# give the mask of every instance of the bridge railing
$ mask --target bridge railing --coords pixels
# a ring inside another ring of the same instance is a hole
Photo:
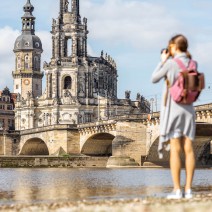
[[[212,104],[203,104],[205,105],[201,105],[195,106],[195,111],[197,112],[201,111],[212,110]]]
[[[78,125],[78,128],[87,128],[97,126],[110,124],[114,124],[118,121],[127,120],[146,120],[148,119],[148,114],[143,114],[135,115],[137,114],[132,115],[128,114],[127,115],[113,116],[109,118],[111,119],[107,120],[104,120],[98,121],[87,123],[83,123]],[[149,114],[151,117],[151,119],[158,118],[159,118],[160,113],[158,112],[154,112],[156,113]]]
[[[113,120],[104,120],[93,122],[80,124],[76,127],[80,128],[78,129],[83,128],[87,128],[97,126],[106,125],[111,124],[115,124],[116,122],[116,121],[112,119]]]
[[[147,114],[141,114],[135,115],[137,114],[129,115],[131,114],[127,115],[117,116],[112,117],[113,119],[118,121],[119,120],[144,120],[148,119],[149,116],[151,116],[151,118],[158,118],[160,116],[160,112],[153,112],[155,113]]]
[[[125,120],[129,119],[134,120],[132,119],[145,120],[149,118],[147,117],[151,117],[151,119],[158,118],[160,117],[160,112],[158,111],[159,112],[154,112],[149,114],[143,113],[145,114],[141,114],[135,115],[137,114],[131,114],[116,116],[111,117],[112,119],[117,120],[122,120],[127,119]],[[195,106],[195,110],[196,112],[201,111],[212,110],[212,104],[203,104],[205,105],[201,105]]]
[[[28,134],[38,133],[43,132],[49,131],[56,130],[77,129],[77,126],[74,124],[58,124],[56,125],[46,126],[34,128],[21,130],[19,131],[21,135]]]

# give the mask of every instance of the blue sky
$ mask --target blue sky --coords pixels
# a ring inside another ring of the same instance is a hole
[[[159,53],[161,49],[166,46],[170,37],[178,33],[182,33],[186,35],[190,42],[190,51],[199,64],[199,71],[205,72],[207,85],[197,104],[202,104],[212,102],[212,80],[211,73],[212,67],[211,62],[212,58],[211,54],[212,50],[212,0],[173,0],[171,1],[165,0],[81,0],[81,17],[88,17],[89,39],[89,54],[96,56],[100,55],[101,49],[109,54],[117,61],[119,77],[118,86],[118,96],[123,99],[125,90],[132,90],[132,98],[135,98],[137,91],[149,99],[157,95],[158,103],[160,103],[162,85],[164,82],[154,85],[150,82],[151,75],[159,60]],[[15,66],[13,50],[13,45],[16,38],[20,33],[21,27],[21,17],[23,14],[23,6],[27,0],[8,0],[6,1],[0,1],[0,89],[8,85],[12,91],[13,82],[11,73]],[[34,15],[36,18],[36,34],[41,37],[44,47],[43,60],[49,61],[51,54],[51,36],[49,32],[51,29],[51,21],[58,16],[59,6],[59,0],[30,0],[35,8]],[[211,89],[207,88],[211,85]]]

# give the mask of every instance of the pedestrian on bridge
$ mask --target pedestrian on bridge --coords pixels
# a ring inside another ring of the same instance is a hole
[[[172,97],[170,93],[170,88],[176,81],[179,75],[182,70],[176,60],[181,61],[185,67],[189,67],[190,61],[195,62],[191,60],[191,56],[188,50],[188,42],[185,36],[181,35],[177,35],[170,39],[167,49],[162,50],[161,55],[161,61],[152,75],[152,82],[156,83],[165,78],[169,83],[169,85],[165,85],[165,88],[163,94],[163,99],[161,108],[160,121],[160,136],[158,149],[160,158],[163,158],[163,149],[170,150],[170,165],[174,187],[173,192],[166,197],[172,199],[179,199],[183,197],[188,198],[192,198],[192,193],[191,189],[195,166],[195,160],[193,148],[192,143],[194,141],[196,128],[195,121],[195,112],[193,104],[183,104],[175,102]],[[185,193],[182,191],[180,183],[181,162],[180,153],[183,151],[185,154],[186,180],[185,189]]]

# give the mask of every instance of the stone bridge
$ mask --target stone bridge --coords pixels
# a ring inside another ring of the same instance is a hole
[[[154,164],[158,164],[157,150],[157,146],[159,134],[159,113],[151,113],[153,114],[133,115],[129,115],[113,117],[113,120],[107,120],[93,123],[76,125],[56,125],[20,131],[20,135],[19,154],[24,155],[45,155],[74,154],[81,154],[91,156],[111,156],[120,158],[121,156],[125,160],[125,164],[142,164],[145,160]],[[210,142],[212,139],[212,104],[196,107],[197,136],[196,139],[196,153],[199,158],[203,157],[206,150],[210,152]],[[119,165],[123,162],[119,160]],[[160,161],[160,163],[165,162],[165,161]],[[165,158],[166,162],[167,162],[167,158]]]
[[[112,121],[105,121],[87,124],[82,124],[78,126],[80,134],[80,148],[82,153],[88,155],[111,155],[114,157],[129,157],[134,159],[137,163],[141,164],[146,161],[146,164],[162,165],[167,164],[169,154],[165,152],[165,156],[163,160],[158,160],[157,148],[159,139],[159,126],[160,120],[159,113],[153,113],[151,114],[135,115],[115,117],[114,116]],[[212,104],[208,104],[195,107],[196,113],[196,122],[197,126],[196,139],[194,143],[194,149],[198,163],[204,163],[206,165],[211,156],[211,151],[210,149],[212,137]]]
[[[140,161],[141,155],[146,155],[146,142],[147,136],[145,123],[140,120],[136,116],[129,119],[123,118],[125,119],[103,121],[94,123],[79,125],[57,125],[39,128],[20,131],[19,155],[52,155],[67,154],[65,153],[76,155],[81,154],[89,156],[96,156],[129,155],[137,161]]]

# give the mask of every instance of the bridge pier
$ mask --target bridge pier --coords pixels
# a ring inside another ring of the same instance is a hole
[[[112,157],[109,158],[107,165],[107,167],[125,167],[140,166],[141,164],[141,157],[146,154],[146,127],[142,122],[132,121],[118,121],[116,124],[116,136],[113,141],[112,144]]]
[[[128,151],[127,147],[132,146],[133,140],[127,137],[120,135],[118,135],[113,139],[112,144],[112,156],[108,159],[107,166],[108,168],[119,167],[127,167],[131,166],[131,167],[135,166],[139,166],[139,162],[136,162],[134,158],[132,158],[132,157]]]

